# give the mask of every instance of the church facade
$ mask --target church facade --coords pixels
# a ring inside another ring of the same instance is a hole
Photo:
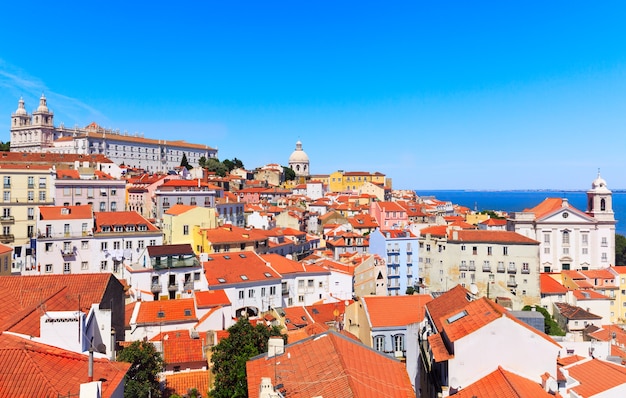
[[[93,122],[84,128],[67,128],[62,124],[55,127],[53,122],[54,114],[48,107],[46,98],[42,93],[38,108],[30,114],[26,111],[24,100],[19,100],[17,109],[11,116],[11,152],[44,152],[78,154],[102,154],[118,165],[124,164],[129,167],[142,169],[149,173],[166,172],[180,166],[184,154],[191,166],[197,166],[201,157],[210,158],[217,158],[217,150],[206,145],[188,143],[181,140],[172,141],[144,138],[143,135],[122,133],[117,130],[105,129]]]
[[[540,242],[540,272],[559,272],[563,270],[579,270],[602,269],[615,264],[615,232],[616,222],[612,206],[612,193],[608,188],[604,179],[599,176],[592,182],[591,189],[587,191],[587,211],[582,211],[572,206],[566,198],[548,198],[533,208],[519,212],[513,213],[507,221],[507,229],[514,231]]]

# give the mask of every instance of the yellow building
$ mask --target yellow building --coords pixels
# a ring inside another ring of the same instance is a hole
[[[0,244],[0,276],[10,276],[11,274],[12,258],[13,248],[6,245]]]
[[[614,303],[611,309],[611,321],[614,323],[619,323],[621,324],[626,323],[626,266],[611,266],[609,269],[610,272],[616,276],[615,279],[617,283],[618,289],[616,293]]]
[[[208,208],[196,206],[178,204],[173,206],[164,213],[163,218],[163,222],[164,244],[191,244],[198,255],[197,247],[194,243],[194,228],[216,228],[217,224],[217,217],[215,208]]]
[[[373,173],[367,172],[344,172],[343,169],[329,174],[329,191],[332,192],[359,191],[364,184],[368,182],[379,185],[384,185],[386,182],[385,175],[378,172]]]

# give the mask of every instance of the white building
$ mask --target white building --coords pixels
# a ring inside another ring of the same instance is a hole
[[[144,138],[142,134],[136,134],[121,133],[117,130],[105,129],[93,123],[84,128],[67,128],[62,124],[55,127],[53,122],[54,114],[48,107],[46,97],[42,95],[37,109],[31,115],[26,111],[23,99],[18,100],[18,108],[11,116],[11,152],[48,152],[78,154],[103,154],[117,164],[122,164],[134,168],[140,168],[153,173],[166,172],[180,166],[183,156],[186,156],[188,163],[193,166],[198,165],[200,158],[217,158],[217,150],[206,145],[193,144],[180,140],[169,141]]]
[[[604,180],[599,175],[592,183],[592,187],[587,193],[588,205],[585,213],[571,206],[566,198],[549,198],[533,208],[526,211],[513,213],[508,222],[508,229],[540,242],[540,264],[543,272],[558,272],[562,270],[581,270],[605,268],[615,262],[615,227],[616,223],[612,207],[612,192],[608,189]]]
[[[310,174],[309,162],[309,158],[307,154],[303,151],[301,142],[297,141],[295,150],[292,153],[289,158],[288,164],[291,169],[295,172],[296,177],[308,177]]]

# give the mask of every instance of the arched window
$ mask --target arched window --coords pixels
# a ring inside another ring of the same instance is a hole
[[[563,231],[562,238],[562,242],[564,245],[568,245],[570,242],[569,231],[565,230],[567,231]]]
[[[600,209],[601,211],[605,211],[606,209],[606,202],[604,198],[602,198],[600,202]]]

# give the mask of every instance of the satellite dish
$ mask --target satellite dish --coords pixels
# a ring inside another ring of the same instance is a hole
[[[97,351],[102,354],[106,354],[106,345],[102,343],[101,343],[97,345]]]
[[[476,284],[472,283],[470,286],[470,291],[473,295],[477,295],[478,293],[478,288]]]

